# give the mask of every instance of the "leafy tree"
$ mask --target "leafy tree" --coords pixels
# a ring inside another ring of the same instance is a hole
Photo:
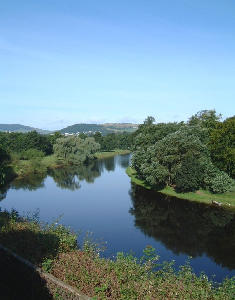
[[[9,152],[16,152],[18,153],[27,150],[32,149],[36,149],[40,151],[42,151],[47,155],[51,154],[53,150],[51,139],[51,135],[44,135],[40,134],[35,131],[31,131],[33,132],[25,133],[0,133],[0,144]]]
[[[148,116],[144,121],[144,125],[148,125],[147,126],[151,125],[155,122],[155,118],[151,116]]]
[[[148,126],[142,125],[140,125],[137,131],[133,134],[134,138],[133,149],[135,150],[141,148],[143,149],[146,148],[167,136],[168,134],[173,133],[180,129],[185,124],[183,123],[177,123],[173,122],[175,123],[169,123],[163,124],[165,123],[153,124]]]
[[[94,138],[91,137],[84,139],[74,136],[68,136],[70,137],[61,138],[57,139],[56,143],[54,145],[54,152],[56,156],[60,159],[62,159],[69,163],[75,164],[79,164],[88,162],[89,160],[94,159],[94,153],[98,151],[100,149],[100,145],[99,144],[95,142]]]
[[[10,160],[10,156],[8,154],[5,149],[3,149],[0,145],[0,186],[5,184],[6,180],[7,172],[7,168],[6,166],[9,160]]]
[[[63,135],[59,132],[58,131],[54,132],[54,133],[49,135],[48,138],[51,144],[54,145],[57,139],[63,137]]]
[[[222,182],[226,183],[224,187],[224,191],[229,189],[232,185],[232,181],[218,170],[211,172],[213,165],[210,158],[210,154],[205,142],[207,139],[207,131],[203,128],[199,126],[185,126],[180,127],[178,131],[169,134],[149,147],[143,148],[138,148],[134,153],[132,160],[132,164],[140,178],[145,180],[148,184],[154,187],[166,185],[174,186],[179,191],[194,191],[202,187],[206,186],[212,191],[218,193],[222,192]]]
[[[45,153],[42,151],[35,149],[27,149],[29,150],[22,151],[20,155],[20,158],[26,160],[28,160],[37,158],[41,158],[45,156]]]
[[[198,125],[202,127],[206,128],[209,130],[216,128],[217,125],[222,117],[221,114],[217,114],[215,110],[203,110],[198,112],[189,119],[188,124],[193,126]]]
[[[101,149],[102,149],[103,137],[101,133],[99,132],[95,132],[95,134],[93,136],[96,142],[100,144],[101,145]]]
[[[235,178],[235,115],[234,117],[226,119],[224,122],[217,124],[217,127],[211,131],[209,143],[208,145],[211,153],[211,158],[214,163],[219,169],[224,171],[234,178]]]
[[[176,172],[175,181],[176,186],[176,190],[180,192],[184,192],[195,191],[199,189],[204,184],[203,180],[204,176],[204,170],[202,162],[194,157],[194,156],[190,154],[184,158],[181,165]]]
[[[79,138],[84,139],[85,139],[89,136],[88,135],[82,132],[80,133],[79,134]]]
[[[109,134],[105,136],[104,135],[103,142],[103,149],[107,151],[114,150],[116,147],[117,149],[117,138],[116,134],[112,133],[110,134]]]
[[[210,184],[210,190],[214,193],[224,193],[230,190],[232,186],[234,183],[232,179],[224,172],[219,171],[219,172],[216,173],[215,177],[212,178]]]
[[[47,155],[52,153],[52,144],[51,144],[49,139],[48,136],[39,134],[35,131],[34,131],[27,133],[25,136],[25,142],[27,146],[27,150],[30,149],[34,148],[38,150],[42,151]]]

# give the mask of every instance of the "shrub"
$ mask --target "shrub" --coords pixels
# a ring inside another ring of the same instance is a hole
[[[21,152],[21,154],[20,158],[24,160],[30,160],[36,158],[41,158],[45,156],[45,153],[43,151],[35,149],[31,148],[33,149],[29,149]]]
[[[196,159],[192,156],[190,156],[185,159],[176,173],[175,181],[176,185],[176,190],[180,192],[189,192],[198,190],[201,186],[203,181],[204,176],[204,172],[202,164]]]
[[[211,192],[216,193],[224,193],[230,190],[233,184],[233,180],[224,172],[222,171],[218,171],[215,177],[211,179],[210,185],[209,189],[210,187]]]

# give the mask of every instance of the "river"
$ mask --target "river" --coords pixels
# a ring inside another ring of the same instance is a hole
[[[174,260],[176,269],[189,258],[194,271],[198,274],[203,271],[210,277],[215,274],[215,281],[220,281],[227,276],[235,276],[235,213],[218,208],[190,202],[163,195],[132,184],[125,171],[130,162],[130,154],[95,161],[87,166],[51,170],[46,177],[32,176],[23,180],[16,180],[6,189],[0,192],[0,208],[9,210],[13,208],[25,215],[38,211],[41,221],[51,222],[60,217],[60,222],[76,231],[80,231],[81,239],[87,231],[93,232],[93,238],[102,244],[106,242],[107,250],[102,254],[106,257],[111,257],[120,251],[131,252],[140,257],[144,248],[148,245],[153,246],[160,257],[160,262]]]

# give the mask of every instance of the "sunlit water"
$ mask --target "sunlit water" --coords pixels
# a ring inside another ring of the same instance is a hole
[[[209,276],[216,275],[215,280],[220,281],[227,276],[235,275],[235,214],[224,210],[165,196],[131,184],[130,179],[125,172],[130,160],[130,155],[121,155],[115,157],[97,161],[85,167],[53,170],[46,178],[34,177],[12,183],[7,190],[2,191],[0,207],[9,210],[14,208],[21,214],[31,213],[39,210],[41,220],[51,222],[62,215],[60,222],[69,226],[74,230],[81,230],[83,236],[86,231],[92,232],[95,239],[107,242],[107,250],[103,253],[107,257],[112,257],[117,251],[133,252],[140,257],[146,245],[152,245],[160,256],[160,261],[169,260],[174,260],[177,268],[186,261],[189,256],[191,257],[191,265],[196,273],[203,271]]]

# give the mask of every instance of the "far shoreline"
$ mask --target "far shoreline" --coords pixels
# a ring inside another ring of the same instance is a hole
[[[221,203],[221,207],[228,209],[235,210],[235,191],[229,192],[227,192],[223,194],[213,194],[208,191],[204,190],[199,190],[195,192],[181,193],[176,193],[172,187],[168,186],[161,190],[156,190],[151,187],[145,182],[144,181],[137,178],[135,170],[129,166],[126,170],[126,174],[131,178],[131,182],[132,182],[149,190],[155,190],[155,191],[166,195],[175,197],[179,199],[189,200],[187,201],[202,203],[208,205],[214,205],[212,201],[217,202],[219,203],[218,208]]]

